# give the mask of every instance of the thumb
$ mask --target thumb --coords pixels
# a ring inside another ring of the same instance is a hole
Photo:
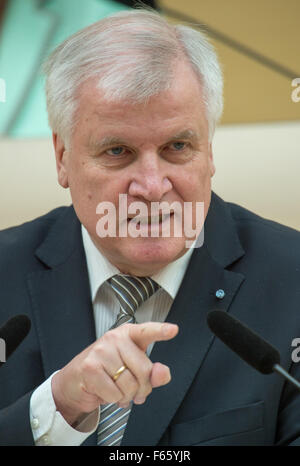
[[[157,362],[153,364],[150,379],[151,386],[154,388],[164,385],[165,385],[170,382],[171,378],[170,370],[168,366],[165,365],[158,362]]]

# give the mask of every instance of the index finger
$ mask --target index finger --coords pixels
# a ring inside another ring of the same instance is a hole
[[[135,324],[131,326],[129,333],[132,340],[138,347],[144,351],[146,351],[148,346],[153,342],[170,340],[176,336],[179,330],[178,325],[169,323],[146,322],[141,324]]]

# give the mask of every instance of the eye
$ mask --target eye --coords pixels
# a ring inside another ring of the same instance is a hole
[[[125,150],[124,147],[121,146],[117,146],[112,148],[106,151],[108,155],[118,156],[123,154]]]
[[[184,142],[177,141],[179,142],[175,142],[171,144],[171,147],[176,151],[180,151],[184,149],[186,145],[186,143]]]

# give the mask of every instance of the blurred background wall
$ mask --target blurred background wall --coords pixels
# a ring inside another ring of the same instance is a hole
[[[300,0],[191,0],[164,0],[145,2],[159,9],[172,22],[184,22],[204,30],[216,48],[223,67],[225,82],[224,92],[225,108],[223,118],[212,143],[217,171],[213,181],[213,189],[227,200],[238,203],[264,216],[286,224],[300,230],[300,103]],[[69,193],[57,184],[53,149],[47,119],[40,66],[45,56],[61,41],[75,31],[115,11],[131,7],[134,2],[109,0],[0,0],[0,228],[18,224],[42,214],[57,206],[71,203]]]

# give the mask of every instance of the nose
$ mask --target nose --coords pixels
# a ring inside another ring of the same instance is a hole
[[[154,154],[148,154],[148,156],[142,157],[138,162],[138,169],[134,172],[130,182],[128,194],[134,197],[142,198],[148,201],[159,202],[165,194],[172,190],[172,184],[164,170],[163,170],[158,157]]]

